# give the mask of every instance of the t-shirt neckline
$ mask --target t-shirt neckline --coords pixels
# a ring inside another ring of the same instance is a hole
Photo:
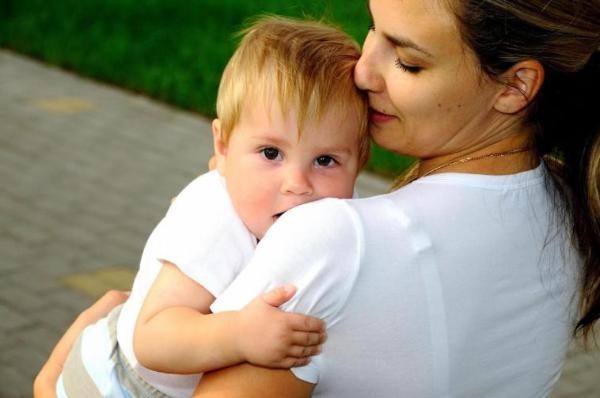
[[[492,188],[495,187],[519,187],[533,185],[542,183],[546,172],[545,164],[542,161],[538,166],[532,169],[517,173],[501,175],[476,174],[470,173],[445,172],[434,174],[417,179],[415,183],[423,184],[436,183],[448,183]]]

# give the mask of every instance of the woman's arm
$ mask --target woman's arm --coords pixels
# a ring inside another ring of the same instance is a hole
[[[297,295],[281,307],[289,311],[304,313],[324,319],[328,328],[340,321],[340,314],[353,288],[359,269],[364,244],[357,214],[344,202],[328,199],[320,202],[303,205],[293,209],[284,214],[260,242],[251,261],[230,285],[211,306],[214,312],[235,310],[242,308],[256,296],[279,285],[292,284],[298,288]],[[211,396],[235,397],[270,396],[310,396],[314,385],[319,379],[324,361],[313,361],[306,366],[283,371],[276,371],[248,365],[236,366],[210,373],[201,379],[197,392]]]
[[[310,397],[315,385],[296,378],[290,370],[278,369],[269,369],[248,364],[247,363],[204,374],[193,396],[205,398],[278,398],[282,397],[291,398],[305,398]]]
[[[85,327],[93,323],[106,316],[114,307],[125,302],[128,296],[127,293],[116,291],[109,291],[91,306],[82,312],[68,329],[56,345],[50,355],[48,359],[39,372],[34,381],[33,388],[33,393],[35,398],[54,398],[56,395],[56,385],[67,357],[77,337]]]

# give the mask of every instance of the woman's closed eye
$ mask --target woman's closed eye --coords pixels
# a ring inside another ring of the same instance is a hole
[[[265,159],[273,161],[278,160],[282,160],[283,158],[280,150],[274,147],[265,147],[260,150],[260,152]]]
[[[329,155],[321,155],[316,158],[314,162],[316,166],[321,167],[331,167],[335,165],[340,164],[339,163],[336,159]]]
[[[400,69],[409,73],[416,74],[420,72],[423,68],[419,66],[413,65],[408,64],[403,62],[400,58],[396,58],[395,63],[396,67],[400,68]]]

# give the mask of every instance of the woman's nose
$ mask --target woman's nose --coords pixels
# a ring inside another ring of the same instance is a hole
[[[355,83],[357,87],[363,90],[374,92],[382,91],[383,85],[383,81],[381,76],[378,71],[377,55],[374,41],[373,32],[369,32],[364,42],[362,54],[355,67],[354,74]]]

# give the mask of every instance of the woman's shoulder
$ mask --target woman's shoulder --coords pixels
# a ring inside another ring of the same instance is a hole
[[[385,229],[385,224],[394,224],[399,214],[410,216],[416,209],[415,203],[424,198],[420,189],[398,191],[365,198],[342,199],[332,198],[327,198],[301,205],[294,208],[285,213],[272,228],[274,233],[284,230],[293,230],[297,234],[308,234],[315,238],[323,238],[329,235],[331,239],[344,240],[350,239],[362,240],[364,232],[368,228]]]
[[[455,212],[462,209],[469,213],[469,209],[484,207],[489,210],[497,206],[504,208],[529,206],[532,202],[547,202],[548,196],[546,169],[541,165],[534,169],[510,175],[491,175],[460,173],[441,173],[421,178],[385,196],[390,201],[405,212],[412,213],[416,212],[426,214],[432,213],[438,215],[440,211],[450,211]]]
[[[304,240],[323,239],[336,240],[341,241],[349,239],[355,240],[359,237],[361,229],[361,221],[353,204],[353,200],[332,198],[325,198],[320,200],[304,204],[293,208],[287,211],[270,229],[267,233],[267,236],[277,234],[292,234],[297,237],[302,236]]]
[[[297,206],[285,213],[267,232],[259,244],[255,253],[254,259],[264,264],[278,264],[272,272],[279,275],[288,277],[298,272],[302,273],[339,275],[334,278],[345,279],[347,274],[352,274],[362,261],[364,249],[364,228],[354,208],[348,200],[329,198]],[[303,264],[302,268],[297,268],[299,263]]]

